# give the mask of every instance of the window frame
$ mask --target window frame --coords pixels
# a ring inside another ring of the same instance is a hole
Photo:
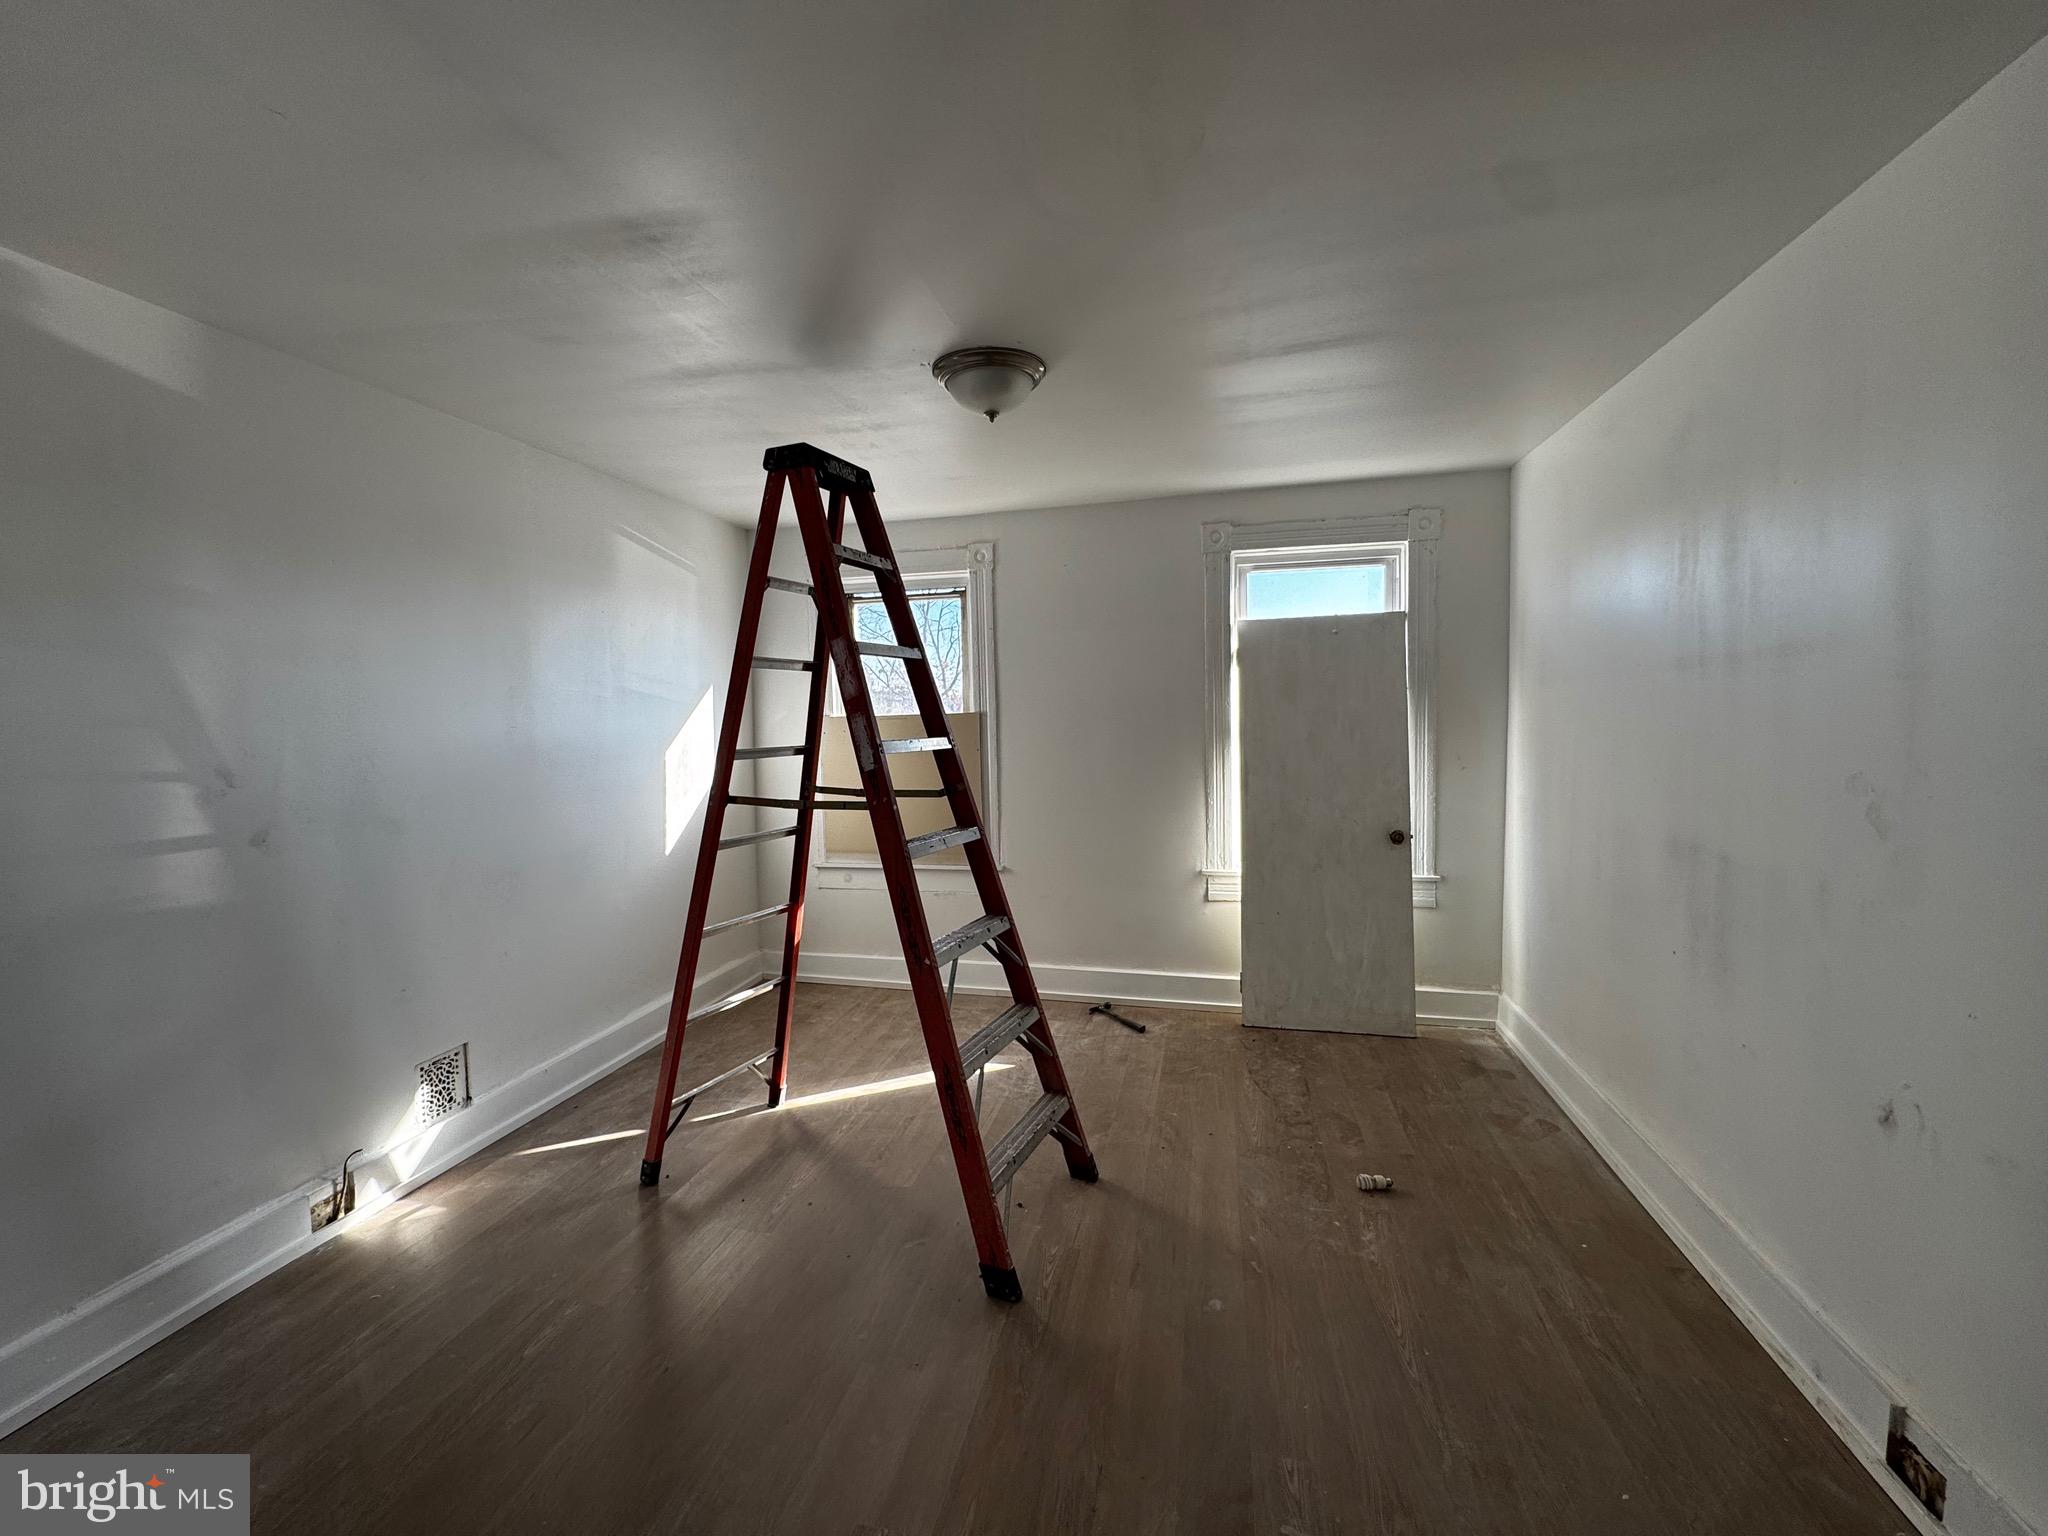
[[[968,713],[981,713],[983,776],[979,804],[989,849],[1002,869],[1000,715],[998,704],[994,598],[995,542],[981,541],[953,548],[893,551],[908,594],[914,599],[921,587],[963,591],[962,639],[966,657],[963,691]],[[822,834],[814,842],[816,869],[880,870],[878,858],[828,854]],[[874,573],[848,565],[841,573],[848,599],[857,601],[874,595],[880,590]],[[927,863],[918,867],[920,877],[966,877],[966,869]],[[835,676],[828,687],[827,713],[844,717]]]
[[[1235,632],[1251,570],[1356,563],[1376,550],[1398,555],[1398,590],[1389,596],[1404,604],[1408,619],[1408,691],[1410,719],[1412,898],[1415,907],[1437,906],[1436,578],[1441,509],[1418,507],[1396,514],[1299,522],[1246,524],[1221,521],[1203,524],[1208,735],[1204,891],[1207,901],[1238,901],[1241,885],[1238,843]]]

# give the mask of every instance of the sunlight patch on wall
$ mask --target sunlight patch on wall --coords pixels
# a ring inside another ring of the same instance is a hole
[[[707,689],[664,753],[664,854],[672,853],[691,818],[706,803],[713,771],[714,745],[712,717],[712,692]]]

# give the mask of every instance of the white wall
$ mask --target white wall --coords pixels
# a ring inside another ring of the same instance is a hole
[[[1281,521],[1443,508],[1439,579],[1440,907],[1416,912],[1419,980],[1437,985],[1492,989],[1498,981],[1506,646],[1507,475],[1500,470],[896,523],[891,532],[898,549],[951,547],[994,540],[1006,881],[1041,987],[1169,997],[1236,996],[1239,907],[1203,898],[1205,744],[1202,527],[1204,520]],[[899,943],[878,876],[822,872],[808,923],[804,950],[821,969],[848,971],[840,957],[878,959],[875,974],[902,975]],[[932,924],[953,927],[979,911],[964,876],[930,875]],[[789,705],[761,714],[760,739],[799,740],[800,690],[778,693]],[[780,652],[802,647],[808,628],[790,629],[793,604],[778,607]],[[778,565],[796,573],[801,553],[792,526],[779,535]],[[764,884],[778,889],[787,877],[787,853],[763,855]],[[890,467],[873,465],[887,515]]]
[[[1753,1276],[1752,1307],[1787,1336],[1865,1434],[1883,1435],[1883,1385],[2039,1527],[2048,1516],[2048,826],[2048,43],[2031,51],[1516,469],[1505,972],[1510,1024],[1594,1119],[1678,1176],[1702,1198],[1703,1244]],[[1950,1511],[1951,1529],[1996,1529],[1993,1513]]]
[[[647,493],[21,257],[0,257],[0,1130],[0,1416],[151,1318],[130,1310],[74,1348],[45,1325],[183,1245],[274,1202],[361,1145],[376,1149],[406,1115],[418,1060],[466,1039],[478,1098],[502,1119],[567,1069],[553,1059],[626,1019],[601,1045],[613,1055],[661,1026],[643,1011],[669,989],[696,832],[664,855],[664,750],[711,690],[723,692],[745,536]],[[750,861],[719,908],[753,901]],[[271,1230],[306,1232],[304,1200]],[[637,1151],[620,1151],[622,1189],[636,1176]]]

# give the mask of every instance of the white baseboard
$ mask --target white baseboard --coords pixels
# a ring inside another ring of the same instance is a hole
[[[0,1346],[0,1436],[9,1433],[218,1304],[573,1095],[661,1039],[669,997],[664,994],[476,1099],[462,1111],[420,1135],[357,1162],[359,1205],[353,1214],[315,1233],[309,1231],[309,1201],[328,1192],[325,1180],[312,1181],[277,1197],[151,1263],[50,1321]],[[701,978],[693,991],[699,1001],[713,1000],[761,974],[759,956],[748,952]]]
[[[1728,1214],[1719,1209],[1511,998],[1501,995],[1497,1031],[1660,1225],[1744,1323],[1919,1531],[1935,1536],[2037,1536],[2033,1529],[1936,1433],[1915,1415],[1912,1437],[1948,1476],[1945,1520],[1934,1522],[1883,1463],[1890,1405],[1903,1399],[1880,1371],[1840,1333],[1826,1313]]]
[[[1234,974],[1142,970],[1034,964],[1032,968],[1042,996],[1053,999],[1093,1002],[1109,999],[1129,1004],[1237,1011],[1240,1007],[1239,977]],[[799,963],[799,979],[830,984],[907,988],[908,981],[902,956],[803,952]],[[1417,1017],[1439,1024],[1457,1024],[1492,1029],[1498,1006],[1496,991],[1464,988],[1417,987]],[[958,991],[1007,995],[1007,986],[998,962],[978,955],[960,963]]]

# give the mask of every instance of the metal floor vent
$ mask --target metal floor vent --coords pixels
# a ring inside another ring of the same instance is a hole
[[[420,1126],[433,1123],[467,1106],[470,1102],[467,1042],[417,1065],[418,1083],[415,1102],[415,1119]]]

